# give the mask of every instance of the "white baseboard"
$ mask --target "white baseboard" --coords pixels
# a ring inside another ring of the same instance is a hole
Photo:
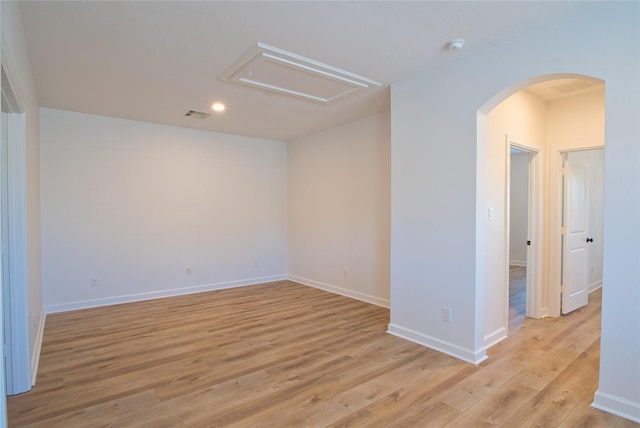
[[[400,326],[393,324],[389,324],[387,332],[388,333],[404,339],[435,350],[476,365],[487,359],[486,352],[484,348],[475,351],[466,349],[459,346]]]
[[[493,332],[489,334],[484,336],[483,339],[484,348],[487,349],[507,338],[507,330],[505,327],[501,327]]]
[[[383,307],[388,309],[390,306],[390,300],[381,298],[367,294],[331,285],[294,275],[289,275],[288,279],[295,282],[315,288],[348,297],[368,303]]]
[[[509,261],[509,265],[511,266],[515,266],[526,267],[527,265],[526,261],[510,260]]]
[[[165,290],[151,292],[117,296],[105,298],[73,302],[55,305],[46,306],[45,310],[47,314],[82,309],[139,301],[197,293],[258,284],[284,280],[288,279],[286,274],[255,278],[211,284],[206,284],[197,286]]]
[[[36,384],[36,381],[43,338],[45,324],[46,318],[46,313],[44,307],[42,307],[40,319],[38,323],[36,333],[35,344],[34,348],[31,353],[31,380],[32,386]]]
[[[595,394],[592,407],[630,420],[635,422],[640,423],[640,403],[634,402],[609,394],[597,390]]]
[[[588,293],[592,293],[592,292],[597,290],[601,288],[602,286],[602,280],[600,280],[593,283],[588,286]]]

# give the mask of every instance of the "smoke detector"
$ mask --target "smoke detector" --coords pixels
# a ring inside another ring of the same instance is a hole
[[[463,48],[465,41],[464,39],[456,39],[449,41],[447,44],[449,51],[459,51]]]

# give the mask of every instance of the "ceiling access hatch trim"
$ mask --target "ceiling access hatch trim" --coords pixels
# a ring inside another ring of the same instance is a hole
[[[369,89],[373,86],[382,86],[379,82],[301,56],[290,52],[261,43],[257,43],[255,47],[246,53],[223,74],[219,78],[224,81],[245,85],[271,93],[278,93],[324,104],[330,103],[351,94]]]

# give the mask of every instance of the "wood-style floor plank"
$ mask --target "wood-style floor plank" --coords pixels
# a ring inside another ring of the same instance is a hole
[[[639,427],[634,423],[589,407],[597,386],[600,329],[600,292],[592,293],[588,306],[562,318],[538,320],[524,319],[520,286],[514,285],[509,338],[489,349],[489,360],[475,366],[385,333],[390,314],[386,309],[290,282],[281,282],[49,315],[46,322],[37,384],[31,392],[8,398],[9,427],[393,427],[516,427],[527,426],[560,427]],[[523,270],[511,272],[522,285]]]

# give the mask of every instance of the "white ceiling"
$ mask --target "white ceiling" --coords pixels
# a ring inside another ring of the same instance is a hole
[[[594,5],[592,1],[335,1],[211,1],[207,2],[133,1],[78,2],[30,1],[20,3],[39,102],[44,107],[286,141],[389,108],[389,85],[440,64],[476,53],[490,46],[568,17]],[[217,79],[258,41],[377,81],[383,85],[325,105],[230,83]],[[445,46],[453,38],[467,39],[463,51],[450,53]],[[212,113],[207,119],[183,117],[189,109]],[[215,100],[224,102],[228,109],[221,114],[214,114],[209,107]]]

